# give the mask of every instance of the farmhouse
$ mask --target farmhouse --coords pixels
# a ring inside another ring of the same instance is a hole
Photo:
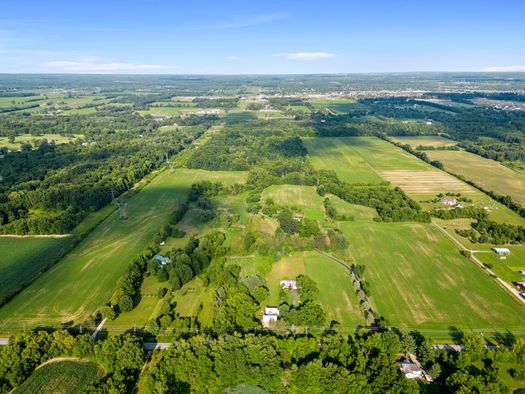
[[[423,377],[423,373],[424,373],[423,369],[416,363],[408,360],[405,360],[400,363],[400,369],[405,375],[408,379],[418,379]]]
[[[160,265],[164,265],[169,263],[171,262],[169,257],[157,254],[153,256],[153,259],[157,261]]]
[[[267,306],[263,315],[262,320],[262,324],[264,328],[268,328],[270,326],[271,322],[276,322],[278,318],[279,314],[279,310],[277,307],[273,307]]]
[[[500,259],[506,259],[507,256],[510,255],[510,250],[507,248],[498,248],[496,247],[491,249],[496,253],[497,254],[498,254]]]
[[[446,205],[453,206],[457,206],[458,204],[457,200],[452,198],[447,197],[443,197],[440,202]]]
[[[297,290],[297,284],[296,280],[281,280],[280,283],[280,285],[282,289]]]

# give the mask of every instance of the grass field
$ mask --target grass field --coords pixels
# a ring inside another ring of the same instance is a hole
[[[65,394],[80,394],[85,392],[85,387],[93,384],[99,380],[104,374],[102,368],[95,364],[86,361],[61,359],[57,359],[46,363],[36,369],[30,377],[12,392],[16,394],[32,394],[36,393],[43,394],[54,394],[58,393]]]
[[[128,220],[119,219],[118,212],[114,212],[95,229],[69,254],[20,293],[0,310],[0,319],[7,323],[14,321],[26,321],[32,323],[53,323],[73,321],[80,322],[102,305],[109,297],[119,277],[123,274],[133,258],[142,251],[162,225],[168,221],[169,215],[180,201],[184,200],[192,183],[205,179],[227,183],[241,182],[247,177],[244,173],[178,169],[173,172],[163,171],[138,193],[128,199],[126,209]]]
[[[351,254],[355,262],[366,266],[364,277],[371,285],[371,301],[378,313],[385,316],[391,325],[407,329],[416,329],[432,337],[446,338],[453,327],[464,329],[503,330],[507,329],[525,332],[525,316],[523,307],[469,260],[461,256],[455,245],[429,224],[386,224],[371,222],[343,223],[340,227],[349,238]]]
[[[334,99],[332,100],[326,99],[322,100],[310,100],[310,102],[314,107],[314,108],[318,110],[322,110],[326,108],[338,114],[343,114],[355,109],[362,107],[356,100],[350,99]]]
[[[322,169],[335,171],[340,179],[349,183],[363,183],[378,184],[384,181],[371,167],[364,158],[359,155],[353,148],[350,143],[345,143],[355,140],[347,138],[313,138],[303,140],[309,153],[308,157],[314,168],[318,170]]]
[[[319,289],[319,299],[327,315],[328,323],[333,320],[338,322],[342,331],[347,333],[354,332],[357,325],[365,325],[364,315],[360,308],[349,274],[345,268],[326,257],[314,252],[309,252],[304,254],[304,266],[307,275],[315,280]]]
[[[50,139],[54,140],[56,144],[66,143],[75,141],[80,138],[83,138],[83,135],[79,134],[72,136],[67,136],[67,137],[56,134],[44,134],[39,136],[35,136],[30,134],[21,134],[15,138],[15,142],[11,144],[8,140],[8,137],[0,137],[0,146],[12,150],[19,150],[22,144],[27,143],[32,145],[33,141],[45,139],[46,140]]]
[[[390,137],[393,141],[401,143],[410,145],[414,149],[418,146],[446,147],[450,146],[454,146],[458,143],[450,139],[439,136],[400,136]]]
[[[21,238],[7,237],[0,237],[0,301],[4,300],[20,290],[43,271],[51,266],[72,247],[74,241],[74,237],[54,238],[33,238],[25,237]]]
[[[525,174],[518,172],[506,167],[495,161],[464,151],[428,151],[427,154],[433,160],[438,160],[442,162],[446,169],[456,174],[461,175],[479,185],[485,189],[491,190],[500,195],[510,195],[512,198],[523,206],[525,206]]]
[[[277,205],[295,207],[299,209],[304,213],[305,217],[318,220],[323,220],[325,216],[324,212],[323,199],[317,192],[314,186],[281,185],[280,185],[274,185],[265,189],[261,195],[263,201],[267,198],[272,198]]]

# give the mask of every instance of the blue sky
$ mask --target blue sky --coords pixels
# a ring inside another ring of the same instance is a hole
[[[333,73],[421,71],[525,71],[525,0],[490,1],[478,0],[333,1],[283,0],[236,1],[98,0],[85,1],[2,0],[0,8],[0,72],[31,72],[233,74],[260,73]]]

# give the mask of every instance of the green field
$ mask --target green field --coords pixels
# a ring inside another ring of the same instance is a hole
[[[85,387],[96,383],[104,374],[102,368],[95,364],[90,362],[73,359],[56,359],[48,362],[37,368],[28,379],[12,392],[16,394],[32,394],[36,393],[41,394],[54,394],[58,393],[65,394],[80,394],[85,392]]]
[[[422,146],[443,147],[454,146],[458,143],[450,139],[435,135],[436,136],[398,136],[390,137],[393,141],[401,143],[410,145],[414,149],[421,145]]]
[[[455,245],[430,224],[387,224],[371,222],[343,223],[340,227],[349,238],[351,255],[355,262],[366,266],[364,277],[371,285],[371,301],[376,311],[387,318],[389,324],[406,329],[417,329],[430,336],[446,338],[453,327],[464,329],[502,330],[506,329],[525,332],[525,317],[523,306],[501,288],[484,272],[472,262],[460,255]]]
[[[327,315],[328,323],[331,321],[337,321],[342,331],[347,333],[354,332],[357,326],[365,324],[364,315],[360,308],[348,271],[343,267],[334,261],[322,255],[312,252],[304,253],[304,266],[307,275],[315,280],[319,289],[319,300],[323,307]]]
[[[22,144],[26,143],[33,144],[33,141],[48,140],[54,140],[56,144],[60,144],[64,143],[73,142],[84,137],[80,134],[76,134],[72,136],[63,136],[56,134],[44,134],[36,136],[29,134],[22,134],[15,137],[15,142],[11,144],[8,140],[8,137],[0,137],[0,146],[12,150],[19,150]]]
[[[10,237],[0,237],[0,300],[4,300],[19,291],[39,274],[51,266],[66,252],[71,248],[74,242],[74,237],[54,238]]]
[[[318,220],[323,220],[325,216],[324,212],[323,199],[317,192],[314,186],[281,185],[280,185],[274,185],[265,189],[261,195],[263,201],[268,198],[272,198],[277,205],[288,206],[297,208],[303,212],[306,217]]]
[[[517,202],[525,207],[525,174],[510,169],[493,160],[484,158],[480,156],[464,151],[428,151],[427,153],[430,158],[442,162],[446,169],[456,174],[461,175],[486,189],[501,195],[509,195]]]
[[[69,254],[20,293],[0,310],[0,319],[7,323],[14,321],[26,321],[32,323],[80,322],[100,307],[109,297],[119,277],[123,274],[133,258],[141,252],[151,240],[160,227],[169,220],[169,215],[186,196],[191,184],[201,180],[221,181],[226,184],[245,181],[246,173],[178,169],[173,172],[165,171],[160,174],[139,192],[130,197],[126,205],[127,220],[121,220],[115,211],[94,230]]]
[[[365,159],[358,154],[349,144],[344,141],[354,141],[354,139],[342,138],[312,138],[303,140],[309,153],[308,157],[314,168],[318,170],[334,170],[340,179],[349,183],[365,183],[378,184],[384,181],[370,166]]]
[[[356,109],[362,107],[356,100],[350,99],[320,99],[316,100],[310,100],[310,102],[314,107],[314,108],[318,110],[322,110],[326,108],[338,114],[343,114]]]

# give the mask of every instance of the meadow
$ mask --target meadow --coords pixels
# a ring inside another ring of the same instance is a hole
[[[0,237],[0,303],[2,303],[8,298],[22,289],[37,276],[51,266],[73,246],[76,237],[50,238],[20,237]]]
[[[105,374],[102,368],[93,363],[81,360],[73,359],[70,360],[66,359],[62,360],[52,360],[38,367],[28,379],[14,390],[13,393],[18,394],[31,394],[35,393],[44,394],[54,394],[58,393],[77,394],[85,393],[85,387],[95,383]]]
[[[494,331],[515,330],[522,333],[525,326],[525,317],[523,306],[501,288],[482,270],[466,258],[460,255],[456,246],[435,228],[428,224],[389,224],[370,222],[342,223],[340,227],[349,239],[352,262],[367,266],[363,277],[371,284],[371,301],[376,311],[387,318],[389,324],[402,328],[418,330],[432,337],[447,338],[455,328]]]
[[[423,146],[427,147],[429,146],[437,148],[438,147],[445,147],[456,146],[457,142],[447,138],[435,135],[431,136],[424,135],[422,136],[395,136],[389,137],[394,141],[402,144],[406,144],[410,145],[414,150],[419,146]]]
[[[112,213],[63,259],[42,275],[14,298],[0,310],[0,320],[8,324],[13,321],[35,323],[81,322],[94,312],[109,298],[118,278],[124,273],[133,258],[141,252],[153,238],[155,234],[169,219],[169,215],[186,197],[191,184],[201,180],[221,181],[227,184],[242,181],[246,173],[214,172],[195,170],[176,169],[173,173],[167,170],[161,173],[140,191],[129,198],[126,206],[127,220],[120,219],[117,211]]]
[[[517,202],[525,207],[525,174],[511,169],[493,160],[484,158],[475,154],[464,151],[428,151],[427,153],[430,158],[442,162],[446,169],[451,172],[463,176],[467,179],[479,185],[485,189],[501,195],[510,195]]]

